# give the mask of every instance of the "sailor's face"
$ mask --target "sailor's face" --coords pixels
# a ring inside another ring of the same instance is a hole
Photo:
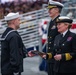
[[[18,19],[15,19],[15,24],[17,30],[20,26],[20,18],[16,18]]]

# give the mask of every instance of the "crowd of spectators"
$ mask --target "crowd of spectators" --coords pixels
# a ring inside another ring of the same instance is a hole
[[[43,4],[48,2],[38,1],[34,1],[36,2],[8,2],[0,4],[0,19],[4,18],[4,16],[5,16],[10,12],[19,12],[21,14],[26,13],[32,11],[41,9]]]
[[[47,4],[49,0],[37,0],[33,2],[29,1],[27,2],[20,2],[22,1],[18,2],[16,2],[12,1],[14,2],[9,2],[1,3],[0,6],[0,19],[3,19],[5,15],[6,16],[9,12],[20,12],[18,13],[22,14],[33,11],[37,10],[42,9],[43,4]],[[65,13],[64,12],[64,10],[62,14],[64,14],[65,14],[73,16],[75,13],[76,15],[76,8],[75,9],[65,9]],[[69,0],[69,4],[68,2],[65,2],[66,3],[68,4],[64,6],[67,6],[65,7],[69,6],[68,7],[68,8],[72,7],[76,7],[76,4],[75,5],[76,1],[74,0],[73,1],[71,0],[72,1]],[[55,0],[53,1],[58,1],[63,3],[65,3],[63,2],[66,0]],[[71,3],[70,4],[70,2],[71,2]],[[74,13],[74,14],[73,14],[73,13]]]
[[[76,18],[76,0],[75,2],[71,1],[70,1],[66,3],[65,2],[64,7],[62,13],[62,15],[67,16],[71,18]],[[65,11],[65,12],[64,13],[64,11]]]

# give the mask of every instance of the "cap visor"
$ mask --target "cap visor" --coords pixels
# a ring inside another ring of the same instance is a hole
[[[58,7],[56,6],[49,6],[47,7],[48,9]]]

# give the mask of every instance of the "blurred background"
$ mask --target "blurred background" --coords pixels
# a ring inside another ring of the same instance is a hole
[[[7,24],[4,19],[4,15],[5,16],[10,12],[18,12],[20,13],[20,17],[21,21],[20,28],[18,31],[22,38],[23,42],[27,49],[27,51],[33,50],[37,50],[42,51],[46,53],[47,49],[46,51],[46,46],[47,32],[47,28],[48,22],[52,19],[49,16],[47,6],[49,0],[0,0],[0,38],[2,34],[3,33],[7,26]],[[23,71],[22,75],[47,75],[47,64],[45,58],[44,60],[40,57],[38,56],[36,56],[31,58],[29,57],[25,58],[24,61],[24,73]],[[64,7],[61,13],[61,15],[66,16],[68,16],[73,19],[73,21],[72,28],[70,30],[75,33],[76,33],[76,0],[55,0],[53,1],[58,1],[64,4]],[[0,45],[0,50],[1,48],[1,43]],[[1,70],[1,66],[0,64],[0,68]],[[1,50],[0,52],[1,54]],[[0,62],[1,64],[1,60]],[[0,74],[1,75],[1,72]]]

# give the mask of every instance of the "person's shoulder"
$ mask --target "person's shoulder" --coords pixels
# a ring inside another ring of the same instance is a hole
[[[56,20],[61,16],[59,15],[55,17],[54,21],[56,22]]]
[[[13,31],[8,35],[12,37],[13,37],[18,35],[17,31]]]
[[[76,42],[76,33],[70,32],[70,36],[67,38],[72,38],[73,41]]]
[[[10,32],[6,38],[8,41],[10,39],[18,36],[17,31],[13,31],[11,32]]]
[[[74,37],[75,36],[76,38],[76,33],[70,32],[70,36]]]

